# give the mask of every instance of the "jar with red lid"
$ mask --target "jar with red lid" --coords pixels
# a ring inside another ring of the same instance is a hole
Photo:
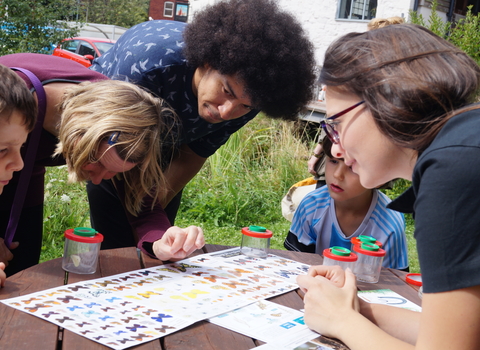
[[[357,260],[357,255],[346,248],[342,247],[335,246],[330,248],[324,249],[323,254],[323,265],[328,266],[338,265],[343,269],[350,268],[353,272],[353,269]]]
[[[366,243],[375,244],[382,248],[382,244],[381,242],[376,240],[374,237],[365,235],[360,235],[357,237],[352,237],[350,241],[351,241],[351,250],[353,250],[354,245],[359,244]]]
[[[360,244],[362,245],[354,245],[354,251],[358,254],[358,259],[353,271],[358,281],[370,283],[377,283],[379,279],[380,274],[382,265],[386,252],[377,245],[373,244],[365,243]]]
[[[252,225],[241,229],[242,235],[241,252],[245,255],[250,257],[254,257],[265,258],[268,254],[267,250],[270,246],[270,239],[272,236],[272,232],[264,227]]]
[[[103,241],[103,235],[91,228],[78,227],[74,229],[69,229],[65,231],[65,243],[62,264],[62,268],[66,271],[79,274],[90,274],[95,273],[96,269],[101,242]]]

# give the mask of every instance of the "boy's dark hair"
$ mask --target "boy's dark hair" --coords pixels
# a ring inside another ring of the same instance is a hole
[[[279,9],[275,1],[269,0],[230,0],[218,3],[199,13],[185,29],[184,38],[186,43],[184,53],[190,66],[196,68],[207,64],[224,75],[236,75],[245,85],[247,94],[251,99],[254,107],[261,110],[271,117],[295,120],[297,115],[313,97],[312,87],[315,81],[315,64],[313,47],[299,23],[288,13]]]
[[[24,81],[12,70],[6,66],[0,65],[0,75],[2,79],[0,83],[0,117],[5,119],[8,121],[13,111],[16,110],[21,113],[24,119],[24,125],[29,132],[33,130],[36,122],[37,108],[36,102],[32,94],[28,89]]]
[[[325,155],[329,157],[330,158],[335,158],[337,157],[333,157],[331,153],[332,143],[328,136],[325,136],[322,141],[322,149]]]

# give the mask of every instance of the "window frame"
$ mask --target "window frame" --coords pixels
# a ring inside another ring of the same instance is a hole
[[[172,18],[174,17],[175,7],[175,3],[171,1],[166,1],[164,4],[164,9],[163,13],[164,17]],[[167,11],[170,11],[171,13],[169,16],[167,13]],[[167,8],[167,5],[170,5],[171,7],[172,8]]]
[[[338,3],[337,13],[336,18],[337,20],[354,21],[369,21],[374,18],[375,18],[375,15],[371,17],[370,18],[368,8],[372,0],[339,0]],[[356,2],[361,2],[359,1],[363,1],[362,7],[363,6],[361,18],[352,18],[352,14],[354,14],[353,7],[353,6]],[[348,17],[341,17],[341,12],[345,12],[345,10],[342,11],[342,7],[346,7],[348,1],[350,1],[350,7],[348,13],[349,13]],[[378,1],[376,1],[375,11],[378,6]]]

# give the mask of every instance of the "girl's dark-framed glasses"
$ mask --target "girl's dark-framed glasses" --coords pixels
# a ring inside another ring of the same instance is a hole
[[[321,121],[320,124],[322,128],[332,143],[337,144],[339,143],[339,135],[335,129],[333,124],[332,121],[340,117],[366,102],[363,100],[346,109],[330,117],[328,117]]]

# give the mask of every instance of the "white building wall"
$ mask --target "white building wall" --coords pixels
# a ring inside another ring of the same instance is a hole
[[[341,36],[349,32],[356,31],[361,32],[366,30],[368,21],[337,19],[338,3],[341,0],[276,0],[281,8],[289,12],[299,20],[313,43],[315,48],[315,56],[319,66],[322,64],[324,55],[326,50],[332,41]],[[408,21],[409,11],[414,7],[414,0],[378,0],[378,4],[376,18],[385,18],[395,16],[403,17]],[[189,22],[196,12],[201,10],[206,6],[214,4],[221,0],[190,0],[190,15]],[[418,10],[427,20],[430,13],[429,9],[421,7]]]

